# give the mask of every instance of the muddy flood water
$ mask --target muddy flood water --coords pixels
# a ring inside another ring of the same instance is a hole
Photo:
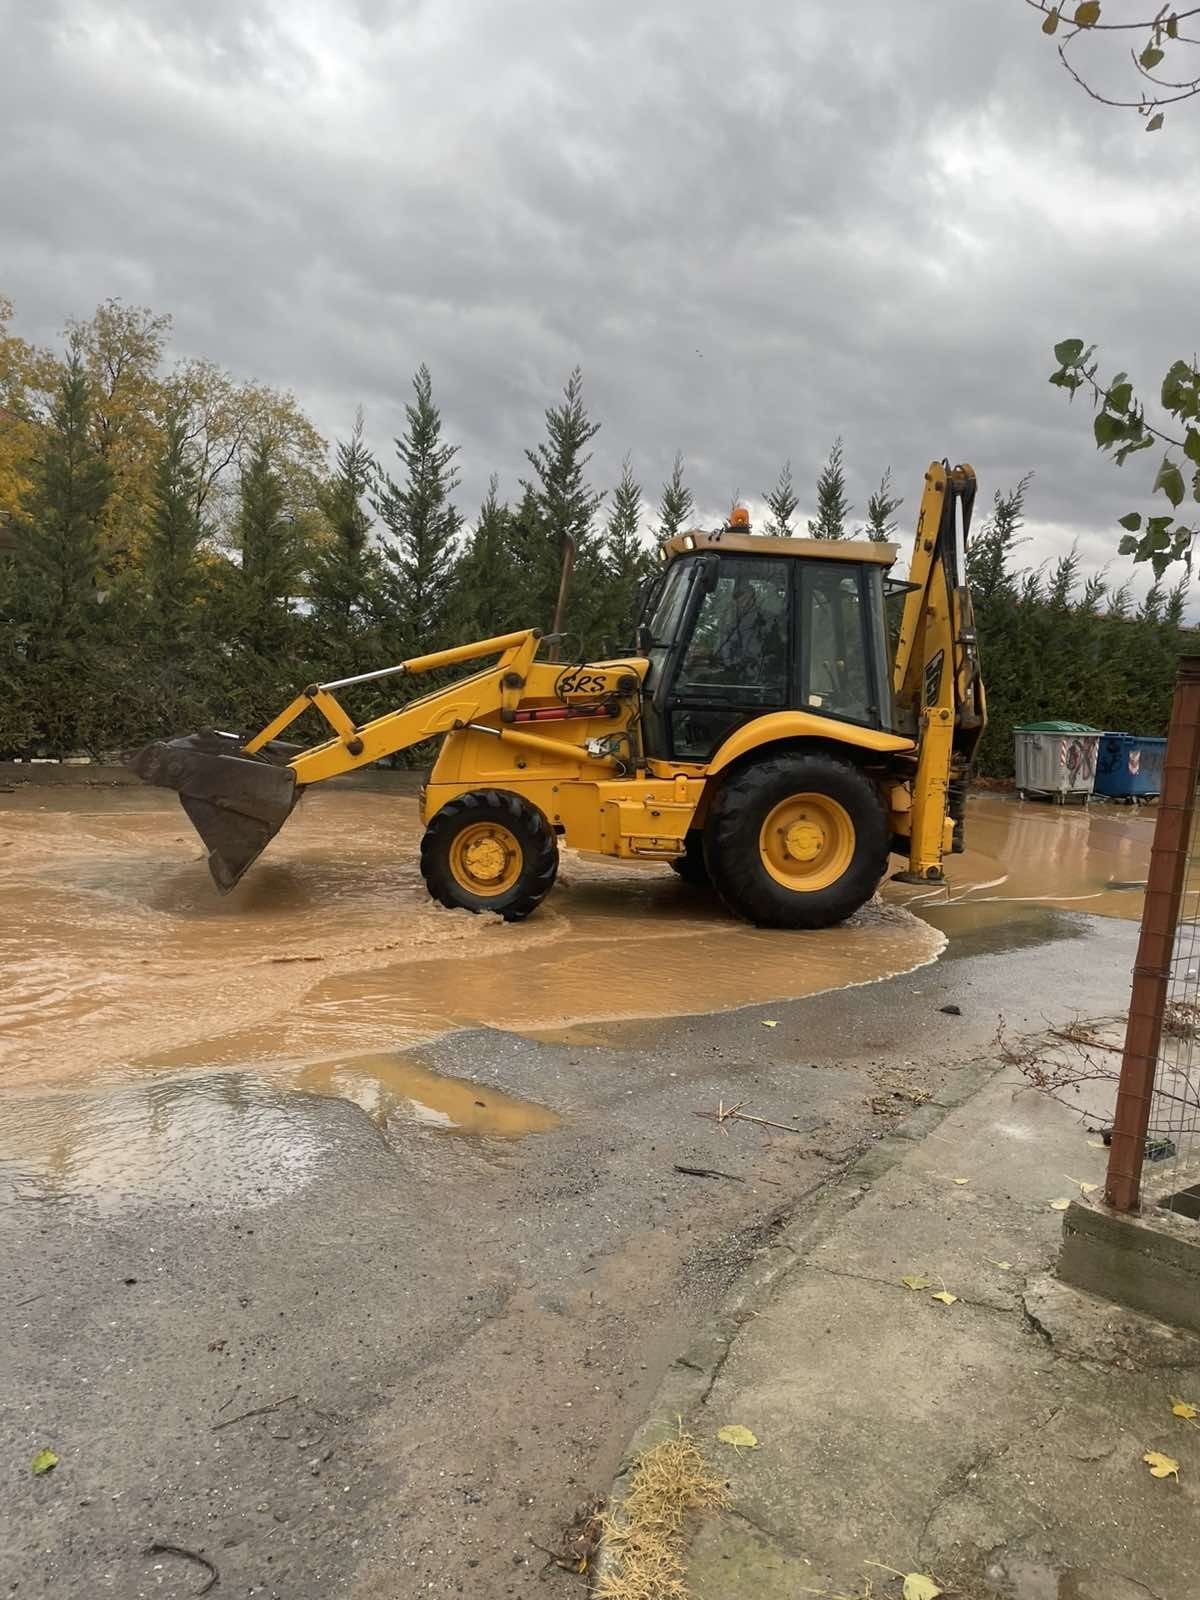
[[[299,1181],[306,1155],[292,1090],[350,1099],[381,1125],[513,1138],[555,1125],[551,1111],[427,1071],[409,1052],[436,1034],[474,1024],[545,1035],[619,1019],[718,1010],[879,980],[929,963],[962,931],[1005,926],[1048,908],[1137,917],[1154,817],[1113,808],[1062,809],[987,795],[971,800],[968,853],[949,862],[950,885],[935,892],[894,884],[844,927],[815,933],[758,931],[732,920],[705,893],[684,887],[666,867],[623,865],[565,853],[557,886],[539,912],[523,925],[447,911],[428,900],[417,868],[417,803],[408,795],[333,788],[312,793],[236,890],[222,899],[211,884],[200,847],[174,797],[151,788],[23,786],[0,797],[0,1084],[0,1162],[20,1161],[24,1171],[138,1186],[141,1147],[155,1146],[161,1171],[164,1139],[185,1153],[199,1131],[232,1130],[219,1140],[235,1168],[248,1142],[285,1139]]]

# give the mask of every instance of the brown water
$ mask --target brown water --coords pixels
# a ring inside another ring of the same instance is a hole
[[[505,1137],[552,1127],[553,1114],[428,1073],[402,1052],[441,1032],[470,1024],[539,1033],[612,1019],[715,1010],[875,981],[935,960],[949,933],[1011,920],[1037,905],[1136,917],[1142,894],[1127,885],[1144,877],[1153,818],[1120,810],[1074,811],[988,796],[971,802],[968,854],[949,863],[950,885],[935,892],[896,884],[843,927],[814,933],[757,931],[726,916],[709,896],[687,888],[664,866],[616,863],[565,853],[558,885],[540,911],[523,925],[443,910],[427,899],[417,866],[418,819],[412,797],[332,788],[310,794],[241,886],[222,900],[210,882],[199,845],[172,795],[149,789],[28,788],[0,797],[0,1079],[9,1090],[125,1085],[154,1073],[156,1103],[169,1106],[197,1069],[221,1078],[247,1073],[256,1116],[270,1121],[278,1094],[293,1088],[350,1099],[384,1125],[417,1124]],[[123,1098],[129,1126],[153,1125],[152,1106]],[[195,1114],[224,1116],[219,1095]]]
[[[538,914],[522,925],[447,911],[428,900],[417,866],[418,820],[412,798],[343,789],[310,794],[240,887],[222,900],[210,883],[198,844],[172,796],[147,789],[36,791],[0,797],[0,948],[8,980],[0,1003],[0,1070],[8,1086],[126,1078],[131,1070],[247,1067],[269,1080],[360,1096],[365,1070],[327,1065],[374,1052],[385,1057],[452,1027],[480,1024],[519,1029],[727,1007],[878,979],[936,958],[943,935],[897,907],[871,906],[843,928],[820,933],[770,934],[735,922],[661,866],[629,866],[565,855],[558,885]]]
[[[1089,807],[1061,806],[996,794],[973,796],[969,802],[965,854],[947,860],[947,884],[934,890],[891,883],[885,891],[888,900],[906,906],[951,934],[1014,922],[1042,907],[1136,920],[1140,915],[1156,813],[1097,803]]]

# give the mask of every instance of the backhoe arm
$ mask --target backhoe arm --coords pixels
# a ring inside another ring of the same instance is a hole
[[[895,657],[893,688],[898,709],[913,720],[918,744],[917,770],[914,778],[908,871],[898,875],[904,882],[942,881],[947,816],[957,824],[962,820],[967,774],[987,718],[971,599],[965,573],[965,552],[976,485],[973,468],[932,462],[926,474],[909,573],[909,585]]]
[[[610,775],[617,762],[607,751],[547,738],[516,724],[541,637],[539,630],[525,630],[413,658],[390,668],[309,686],[251,740],[212,731],[150,744],[131,758],[130,765],[145,781],[174,789],[208,849],[211,874],[223,893],[233,887],[287,819],[304,787],[367,765],[458,728],[469,727],[518,747]],[[497,656],[493,664],[359,725],[337,698],[336,690],[397,675],[413,676]],[[274,742],[308,709],[317,711],[333,736],[311,747],[279,746]],[[637,680],[625,670],[611,675],[635,688]],[[599,676],[597,693],[608,688],[608,675]],[[598,714],[613,715],[608,701]],[[615,682],[614,692],[632,692]],[[551,686],[562,668],[551,670]]]

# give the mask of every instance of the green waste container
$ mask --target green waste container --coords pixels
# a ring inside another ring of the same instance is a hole
[[[1077,801],[1086,804],[1093,790],[1101,731],[1086,724],[1063,720],[1050,720],[1018,726],[1014,729],[1016,786],[1023,799],[1028,795],[1046,796],[1058,802]]]

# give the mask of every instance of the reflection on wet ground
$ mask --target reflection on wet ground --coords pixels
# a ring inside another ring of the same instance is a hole
[[[0,1102],[0,1179],[6,1191],[26,1202],[51,1203],[70,1197],[103,1212],[147,1204],[244,1210],[272,1202],[306,1182],[318,1163],[339,1155],[337,1132],[302,1095],[337,1096],[358,1105],[380,1129],[389,1133],[412,1127],[510,1140],[555,1128],[561,1120],[554,1112],[487,1087],[433,1072],[397,1053],[302,1064],[265,1077],[254,1071],[209,1071],[189,1074],[143,1073],[132,1081],[55,1090],[11,1090]]]
[[[1064,934],[1070,926],[1052,912],[1079,912],[1134,920],[1139,919],[1156,813],[1116,805],[1060,806],[1038,801],[1020,801],[1010,795],[974,795],[969,802],[965,853],[947,861],[948,884],[932,891],[892,883],[885,893],[955,939],[970,934],[972,947],[1006,948]]]
[[[0,952],[7,980],[0,998],[0,1078],[11,1093],[0,1120],[0,1161],[80,1186],[125,1193],[167,1193],[152,1173],[172,1164],[183,1187],[224,1182],[210,1167],[215,1149],[231,1171],[270,1167],[272,1184],[300,1181],[312,1157],[311,1128],[292,1091],[347,1098],[389,1131],[419,1124],[503,1139],[555,1126],[554,1113],[427,1072],[403,1052],[446,1029],[481,1024],[530,1033],[626,1018],[718,1010],[875,981],[934,961],[948,938],[1000,948],[1062,936],[1063,911],[1138,916],[1153,816],[1109,808],[1066,810],[991,795],[971,800],[967,853],[948,862],[949,886],[935,891],[888,883],[880,899],[842,927],[817,933],[761,932],[729,919],[707,894],[683,886],[667,868],[564,856],[559,884],[541,911],[524,925],[449,912],[429,902],[417,869],[418,820],[411,796],[333,789],[312,793],[233,895],[217,897],[195,838],[172,796],[142,787],[40,789],[32,785],[0,798]]]

